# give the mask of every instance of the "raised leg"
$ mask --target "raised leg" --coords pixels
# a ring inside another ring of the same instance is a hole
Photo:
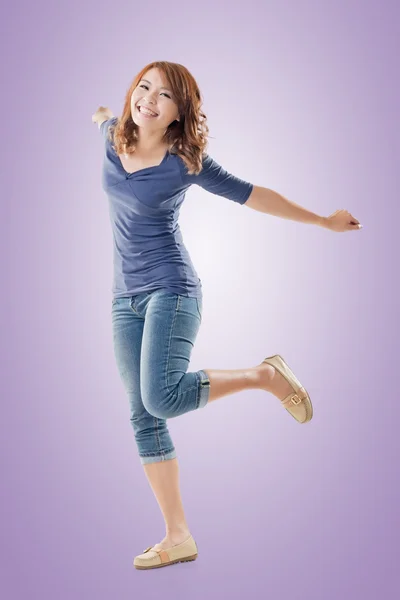
[[[261,363],[255,367],[245,369],[229,370],[220,370],[204,369],[210,380],[210,391],[208,403],[228,395],[247,389],[262,389],[271,393],[281,400],[285,398],[292,390],[291,386],[281,374],[275,370],[272,366],[265,363]]]

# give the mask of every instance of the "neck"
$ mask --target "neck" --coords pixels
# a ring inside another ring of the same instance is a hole
[[[162,147],[167,147],[167,145],[163,139],[164,133],[157,132],[151,133],[144,133],[140,130],[139,132],[137,144],[137,148],[141,151],[150,153],[158,150]]]

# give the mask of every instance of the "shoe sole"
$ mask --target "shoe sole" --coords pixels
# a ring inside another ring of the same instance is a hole
[[[139,570],[146,570],[150,569],[159,568],[182,562],[188,562],[196,560],[198,556],[198,554],[196,554],[191,556],[173,560],[174,561],[169,561],[164,563],[148,566],[144,566],[134,565],[135,568]]]

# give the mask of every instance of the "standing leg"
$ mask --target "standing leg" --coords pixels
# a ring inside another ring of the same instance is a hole
[[[163,540],[155,546],[155,549],[165,549],[183,542],[189,538],[191,534],[186,519],[181,496],[179,474],[179,467],[178,458],[143,465],[146,476],[158,503],[165,522],[166,534]]]
[[[146,410],[157,417],[166,419],[171,414],[166,406],[173,407],[175,399],[176,415],[186,412],[185,400],[189,402],[193,410],[205,404],[208,397],[209,382],[205,373],[187,373],[192,349],[196,338],[200,323],[199,303],[193,298],[184,298],[169,292],[157,291],[137,306],[145,316],[141,356],[141,393]],[[152,548],[157,550],[166,549],[184,542],[191,535],[184,511],[180,488],[178,461],[176,457],[171,459],[143,464],[144,470],[164,518],[166,530],[165,538]],[[177,390],[180,382],[181,388]]]

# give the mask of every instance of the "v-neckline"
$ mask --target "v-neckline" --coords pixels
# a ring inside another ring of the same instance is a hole
[[[169,150],[167,149],[165,154],[161,162],[157,165],[155,165],[147,167],[131,172],[126,171],[124,166],[123,165],[119,155],[116,153],[117,158],[120,166],[127,178],[131,177],[137,174],[151,169],[155,169],[161,167],[165,161],[166,161],[169,154]]]

